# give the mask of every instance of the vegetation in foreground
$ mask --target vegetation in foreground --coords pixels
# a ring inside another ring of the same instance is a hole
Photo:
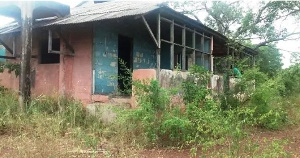
[[[300,84],[300,65],[296,65],[281,72],[275,77],[271,78],[256,69],[248,69],[237,84],[235,89],[218,96],[212,96],[210,91],[205,88],[210,74],[200,67],[193,67],[189,77],[180,87],[172,89],[164,89],[160,87],[157,81],[153,80],[145,84],[138,82],[134,83],[139,109],[130,109],[114,108],[119,116],[110,124],[102,123],[100,118],[88,115],[82,105],[74,100],[57,97],[36,97],[26,109],[26,113],[19,113],[17,109],[18,103],[15,94],[3,88],[0,92],[0,136],[1,140],[0,147],[1,154],[9,153],[10,149],[15,151],[13,156],[26,157],[46,157],[50,156],[59,157],[67,157],[77,155],[81,155],[117,157],[139,157],[138,151],[145,149],[167,149],[174,148],[180,150],[189,150],[190,157],[204,155],[211,157],[287,157],[291,154],[284,149],[289,140],[282,140],[278,139],[261,141],[256,141],[250,138],[253,132],[262,129],[269,131],[280,130],[291,125],[297,125],[300,119],[299,94]]]

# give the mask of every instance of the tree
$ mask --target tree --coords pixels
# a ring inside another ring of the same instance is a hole
[[[182,2],[170,2],[169,5],[175,9],[185,14],[190,15],[194,17],[198,20],[200,19],[199,16],[203,16],[203,12],[208,13],[204,21],[206,25],[225,35],[230,38],[243,43],[243,41],[251,40],[255,40],[260,41],[252,47],[257,50],[260,48],[260,47],[275,43],[281,40],[291,40],[300,39],[300,32],[296,31],[288,32],[286,28],[278,28],[277,25],[279,22],[283,22],[292,18],[299,18],[300,8],[300,2],[296,1],[264,1],[260,2],[253,8],[248,8],[240,6],[243,3],[250,3],[243,1],[230,2],[222,1],[204,2],[190,1],[186,1]]]
[[[300,53],[298,52],[292,52],[291,55],[290,62],[293,64],[299,64],[300,62]]]
[[[267,74],[271,77],[275,76],[281,69],[281,68],[283,65],[281,62],[281,58],[282,56],[277,48],[274,46],[268,47],[270,46],[264,46],[259,48],[259,53],[257,59],[258,60],[257,65],[260,69],[260,71],[261,71]]]

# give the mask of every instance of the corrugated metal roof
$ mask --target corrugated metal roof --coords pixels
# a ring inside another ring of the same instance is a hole
[[[55,20],[38,22],[34,24],[34,28],[38,27],[49,26],[61,25],[76,24],[90,22],[98,21],[108,19],[114,19],[129,16],[141,15],[155,10],[163,6],[159,3],[135,1],[108,1],[110,2],[96,3],[98,4],[90,3],[82,3],[79,7],[71,8],[71,14],[65,17],[60,18]],[[216,36],[222,40],[227,40],[227,37],[196,21],[190,18],[167,7],[168,12],[169,11],[177,16],[181,16],[184,20],[185,19],[191,23],[196,27],[201,27],[206,32],[212,33],[215,37]],[[20,26],[16,22],[0,28],[0,35],[15,32],[20,31]],[[251,52],[254,54],[256,53]],[[248,47],[247,48],[252,49]]]
[[[20,31],[20,25],[16,22],[12,22],[14,23],[10,23],[0,28],[0,34],[5,34],[9,33],[16,32]]]
[[[92,4],[84,5],[80,7],[73,8],[71,11],[71,15],[68,16],[57,20],[53,22],[49,23],[43,26],[57,25],[74,24],[88,22],[98,21],[107,19],[111,19],[124,17],[128,16],[141,15],[159,8],[160,7],[158,3],[148,2],[144,2],[124,1],[114,1],[110,2],[105,2],[96,4]]]
[[[71,8],[71,14],[65,17],[60,18],[54,21],[45,21],[37,23],[32,27],[38,27],[58,25],[75,24],[97,21],[108,19],[112,19],[124,17],[129,16],[140,15],[154,10],[160,7],[158,3],[149,2],[119,1],[112,1],[108,2],[94,4],[92,3],[88,3],[79,7]],[[5,34],[20,31],[20,26],[15,22],[4,26],[0,28],[0,34]]]

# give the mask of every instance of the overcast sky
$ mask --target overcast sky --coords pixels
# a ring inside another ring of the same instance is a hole
[[[291,52],[300,52],[300,48],[299,46],[300,40],[297,40],[293,41],[282,41],[278,42],[277,46],[280,50],[280,51],[283,56],[282,61],[284,65],[283,68],[286,68],[290,66],[290,58]],[[296,29],[300,29],[300,27],[299,26],[295,26],[297,25],[291,21],[290,22],[286,22],[283,24],[277,24],[280,25],[279,27],[287,28],[290,31]],[[71,6],[69,7],[73,7],[77,5],[77,4],[81,2],[81,0],[54,0]],[[0,16],[0,26],[2,26],[12,21],[14,20],[6,17]],[[204,20],[204,17],[206,16],[202,16],[201,18],[200,16],[200,20]],[[156,1],[165,1],[163,0],[155,0]],[[153,0],[151,0],[151,1],[155,1]],[[250,3],[246,4],[249,5],[249,4]],[[252,4],[254,4],[253,2]]]

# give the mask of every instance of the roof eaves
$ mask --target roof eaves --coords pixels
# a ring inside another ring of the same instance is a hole
[[[117,3],[103,3],[106,4],[111,4],[107,6],[108,8],[105,8],[103,12],[99,12],[98,10],[106,6],[104,4],[104,6],[97,4],[90,6],[92,7],[77,8],[77,10],[75,14],[71,14],[63,18],[57,19],[56,21],[43,25],[44,26],[65,25],[84,23],[93,22],[110,19],[116,19],[124,17],[134,16],[138,15],[147,14],[147,13],[157,9],[160,8],[158,4],[146,5],[144,4],[140,6],[138,5],[132,6],[128,4],[123,6],[122,4],[117,5],[113,5]],[[113,10],[108,10],[110,9],[109,6]]]
[[[165,9],[167,10],[162,10],[160,11],[165,11],[170,14],[174,16],[176,16],[182,20],[196,27],[198,27],[198,28],[203,30],[204,31],[208,32],[208,33],[225,41],[229,39],[224,35],[206,26],[200,22],[193,19],[181,13],[176,11],[169,7],[164,5],[161,5],[163,6],[159,9]]]

